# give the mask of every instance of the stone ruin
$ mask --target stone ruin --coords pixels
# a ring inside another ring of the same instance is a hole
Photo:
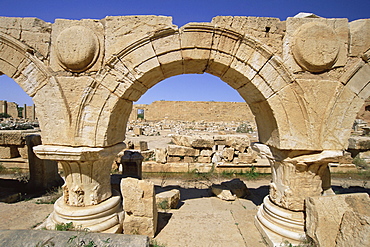
[[[181,74],[196,73],[209,73],[218,77],[237,91],[251,108],[258,128],[258,141],[270,147],[261,151],[271,163],[273,175],[269,194],[258,211],[256,224],[271,244],[276,245],[286,239],[295,244],[305,238],[305,198],[330,194],[330,174],[328,164],[342,155],[347,148],[352,125],[361,107],[370,95],[369,85],[370,69],[370,20],[364,19],[350,22],[344,18],[330,19],[302,15],[282,20],[267,17],[221,16],[213,18],[211,22],[190,23],[180,27],[173,25],[171,17],[159,16],[109,16],[101,20],[73,20],[57,19],[52,24],[36,18],[0,17],[0,71],[16,81],[34,101],[43,135],[43,144],[32,148],[38,158],[56,161],[63,167],[65,178],[63,197],[55,204],[52,222],[59,223],[69,221],[88,225],[93,231],[122,232],[122,205],[120,197],[111,190],[110,177],[110,167],[117,153],[124,149],[125,130],[133,104],[150,88],[166,78]],[[282,220],[290,222],[289,226],[278,224]]]
[[[33,121],[36,120],[37,117],[36,116],[35,105],[29,106],[28,107],[25,103],[21,111],[19,111],[19,107],[15,102],[9,102],[1,100],[0,101],[0,113],[2,113],[9,116],[14,119],[19,117],[19,112],[20,112],[22,118],[24,119],[28,119]]]

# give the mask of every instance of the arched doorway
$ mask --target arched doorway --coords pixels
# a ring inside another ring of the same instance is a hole
[[[328,61],[317,65],[301,56],[301,51],[292,56],[292,44],[281,40],[281,35],[272,41],[287,50],[288,56],[274,53],[252,33],[245,34],[242,25],[233,30],[237,22],[228,24],[228,18],[219,18],[211,23],[192,23],[179,28],[173,26],[169,18],[148,16],[132,17],[107,17],[101,22],[93,20],[74,21],[58,20],[54,24],[37,22],[48,27],[34,32],[43,32],[52,41],[46,55],[33,47],[37,47],[31,39],[24,43],[8,34],[1,34],[2,49],[0,53],[2,72],[14,79],[32,97],[39,111],[41,128],[46,132],[45,145],[35,149],[39,156],[60,161],[67,172],[67,183],[65,187],[65,203],[73,208],[95,205],[108,201],[116,206],[119,200],[112,197],[109,181],[109,172],[106,167],[112,159],[111,155],[121,150],[127,120],[132,108],[132,103],[159,81],[174,75],[193,73],[209,73],[220,78],[240,93],[254,113],[258,127],[260,141],[271,147],[272,153],[265,152],[271,159],[275,176],[269,198],[279,207],[302,213],[304,197],[320,194],[328,187],[325,168],[329,159],[337,156],[346,146],[352,123],[359,109],[369,94],[369,49],[361,44],[361,52],[355,55],[347,53],[347,44],[354,41],[348,39],[349,26],[347,20],[307,19],[288,19],[286,23],[288,28],[283,32],[293,40],[304,37],[307,32],[315,35],[317,30],[329,30],[334,40],[339,38],[334,29],[341,26],[341,42],[329,42],[337,52]],[[71,49],[68,37],[79,34],[88,40],[87,57],[72,56],[78,62],[69,60]],[[112,222],[112,231],[119,229],[117,216]],[[58,41],[64,49],[61,54],[56,51]],[[263,34],[271,33],[272,28],[264,27]],[[298,221],[298,229],[303,232],[302,221]],[[337,69],[334,64],[340,60],[338,66],[345,69]],[[118,33],[116,24],[124,30]],[[247,16],[234,21],[248,20]],[[293,34],[295,29],[300,29],[298,35]],[[303,25],[307,22],[315,22],[308,25]],[[303,53],[312,51],[304,49]],[[107,229],[94,228],[99,231]],[[78,63],[81,58],[84,63]]]

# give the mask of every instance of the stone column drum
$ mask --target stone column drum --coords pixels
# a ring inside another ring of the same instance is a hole
[[[53,230],[56,224],[73,222],[74,228],[88,229],[94,232],[122,233],[122,205],[119,193],[111,190],[110,177],[111,166],[115,154],[125,148],[125,144],[121,143],[110,147],[99,148],[79,147],[72,147],[41,145],[33,148],[39,158],[44,159],[57,160],[63,167],[65,178],[65,183],[63,186],[63,196],[57,200],[54,206],[54,211],[49,217],[46,223],[46,228]]]

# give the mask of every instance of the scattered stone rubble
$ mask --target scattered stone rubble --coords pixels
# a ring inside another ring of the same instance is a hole
[[[129,121],[127,128],[127,132],[133,136],[145,135],[146,136],[153,136],[160,135],[160,131],[166,131],[177,134],[181,135],[185,135],[196,132],[200,132],[204,131],[210,133],[217,133],[221,132],[225,134],[233,134],[237,132],[244,133],[252,133],[256,134],[256,126],[254,122],[234,122],[236,121],[228,122],[211,122],[201,121],[197,122],[193,121],[189,122],[187,121],[165,120],[161,121],[151,122],[144,121],[139,119],[140,120]]]

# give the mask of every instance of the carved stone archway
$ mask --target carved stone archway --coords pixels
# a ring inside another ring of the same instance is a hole
[[[65,195],[57,202],[51,219],[52,223],[72,221],[98,231],[119,232],[121,211],[118,197],[112,194],[109,179],[110,164],[115,154],[122,150],[126,124],[132,108],[132,103],[158,82],[171,76],[190,73],[209,73],[219,77],[240,93],[249,105],[256,118],[260,141],[271,148],[260,150],[270,159],[273,173],[270,195],[261,208],[257,217],[259,227],[273,243],[284,238],[298,242],[304,235],[303,202],[306,197],[330,193],[330,175],[327,164],[339,156],[346,147],[352,124],[357,113],[370,93],[369,39],[359,39],[370,25],[369,20],[361,20],[350,23],[345,19],[303,18],[289,18],[284,22],[274,18],[242,17],[216,17],[209,23],[190,23],[180,28],[173,25],[171,18],[158,16],[124,16],[120,17],[107,17],[102,20],[57,20],[52,25],[33,18],[0,18],[0,71],[12,78],[32,97],[38,109],[44,145],[33,148],[39,157],[60,161],[66,174]],[[288,225],[281,224],[281,216]]]

